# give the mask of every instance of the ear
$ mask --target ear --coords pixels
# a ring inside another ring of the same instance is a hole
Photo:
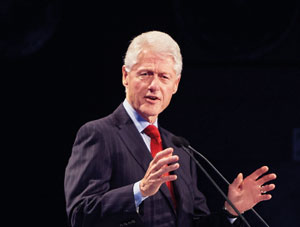
[[[177,92],[179,84],[181,77],[181,75],[179,75],[178,78],[177,77],[174,85],[173,94],[175,94]]]
[[[127,88],[128,82],[128,71],[127,73],[126,68],[124,64],[122,67],[122,82],[125,88],[126,86]]]

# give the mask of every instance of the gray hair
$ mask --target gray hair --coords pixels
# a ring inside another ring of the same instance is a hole
[[[177,76],[180,76],[182,69],[182,58],[179,47],[175,40],[169,35],[163,32],[157,31],[152,31],[143,33],[133,39],[130,44],[128,48],[124,59],[124,63],[126,71],[129,72],[133,66],[137,63],[138,56],[143,49],[148,48],[159,53],[165,53],[173,57],[174,61],[174,69]]]

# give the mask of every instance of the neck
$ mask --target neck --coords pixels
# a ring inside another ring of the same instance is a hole
[[[129,104],[140,116],[151,124],[155,123],[156,119],[157,121],[158,115],[153,115],[155,116],[151,115],[149,116],[143,113],[138,110],[136,110],[132,104],[126,96],[126,100]]]
[[[155,123],[156,119],[157,121],[157,116],[147,116],[144,114],[136,110],[138,114],[151,124]]]

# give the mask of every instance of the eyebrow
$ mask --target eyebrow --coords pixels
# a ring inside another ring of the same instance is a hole
[[[154,72],[154,70],[146,67],[143,67],[139,69],[138,68],[137,72],[148,71]],[[160,74],[171,74],[171,72],[163,71],[161,72],[158,73]]]
[[[145,67],[140,67],[142,68],[138,68],[137,71],[153,71],[155,70]]]

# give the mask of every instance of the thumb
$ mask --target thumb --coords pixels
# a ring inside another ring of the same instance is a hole
[[[243,180],[243,174],[241,173],[240,172],[233,182],[232,185],[234,188],[237,188],[242,184]]]

